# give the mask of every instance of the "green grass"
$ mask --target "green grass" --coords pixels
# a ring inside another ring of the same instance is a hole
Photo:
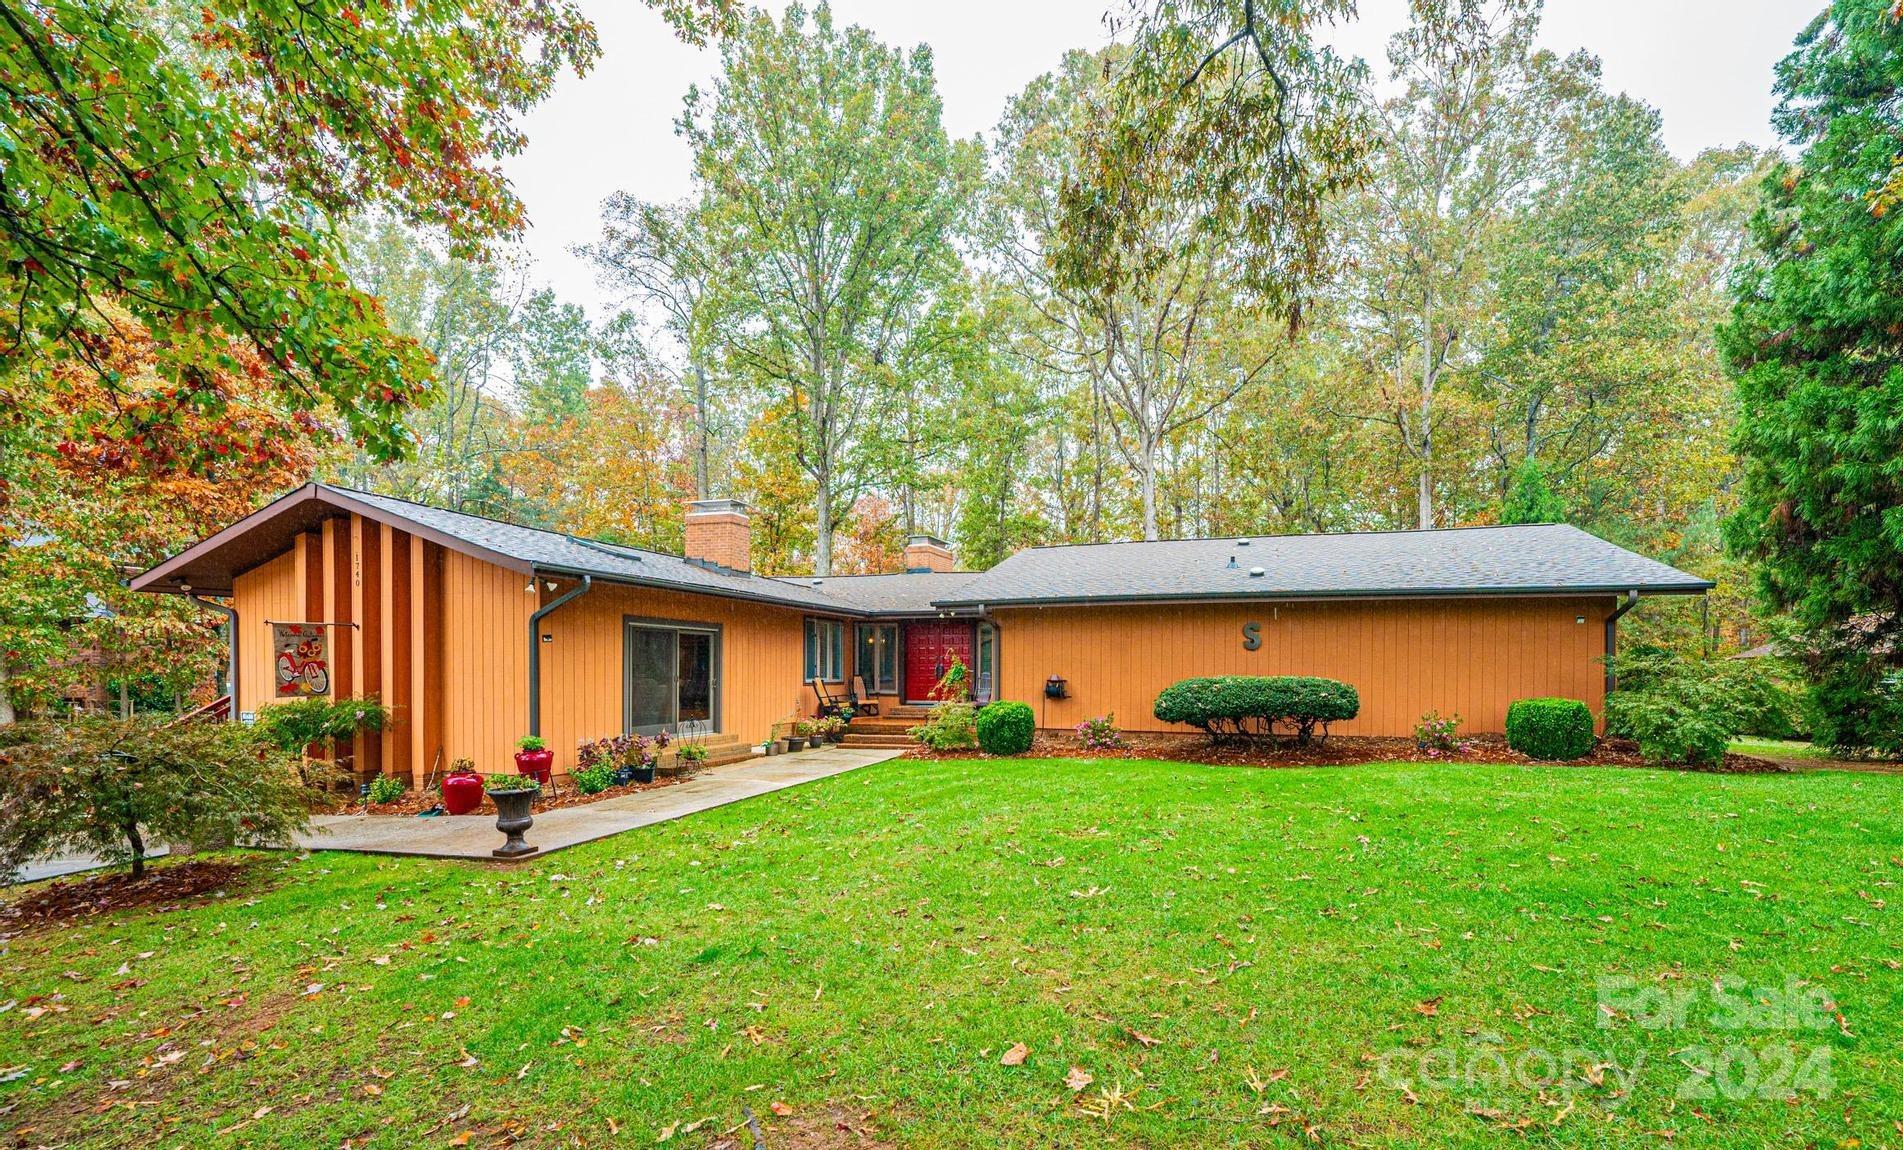
[[[1887,907],[1903,869],[1898,777],[1827,772],[1772,776],[1425,764],[1262,771],[1152,763],[898,761],[577,848],[518,869],[340,854],[265,857],[250,888],[201,908],[127,914],[15,940],[5,954],[0,1063],[21,1073],[0,1090],[18,1144],[363,1146],[468,1145],[597,1146],[712,1145],[754,1111],[773,1145],[854,1145],[834,1121],[867,1126],[894,1146],[1137,1145],[1355,1145],[1897,1145],[1903,1110],[1903,926]],[[1733,1029],[1710,989],[1717,978],[1828,996],[1843,1015],[1806,1030],[1787,1014]],[[1756,1096],[1794,1052],[1810,1091],[1786,1102]],[[1678,1097],[1711,1084],[1685,1067],[1725,1051],[1717,1098]],[[1678,1026],[1650,1027],[1641,994],[1680,1003]],[[1541,1052],[1573,1060],[1567,1081],[1541,1088]],[[1526,1080],[1487,1081],[1495,1060],[1526,1065]],[[1094,1078],[1076,1094],[1064,1082],[1073,1066]],[[1000,1064],[1015,1042],[1029,1048],[1022,1065]],[[1447,1057],[1478,1075],[1434,1073]]]
[[[1794,758],[1828,760],[1832,757],[1829,748],[1818,746],[1808,741],[1775,739],[1745,736],[1732,739],[1728,749],[1733,753],[1778,758]]]

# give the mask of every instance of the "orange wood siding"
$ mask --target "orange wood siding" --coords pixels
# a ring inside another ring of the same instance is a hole
[[[268,621],[362,621],[362,628],[337,627],[330,631],[333,696],[376,695],[393,709],[393,723],[383,733],[359,737],[354,750],[344,749],[360,773],[385,773],[421,784],[431,773],[442,774],[441,549],[405,533],[358,518],[339,518],[298,537],[287,552],[235,578],[233,604],[238,612],[240,683],[238,711],[255,713],[275,700],[275,674]]]
[[[553,638],[541,646],[541,729],[556,757],[556,771],[573,770],[577,741],[621,733],[623,726],[624,620],[631,616],[721,627],[720,731],[753,743],[765,741],[773,724],[810,702],[810,692],[802,689],[804,615],[800,611],[734,600],[598,583],[588,592],[543,619],[541,631]],[[553,593],[542,588],[541,600],[548,603],[576,585],[564,580]],[[513,633],[515,650],[524,650],[527,612],[521,628]],[[526,724],[526,695],[516,724]],[[517,575],[516,596],[526,600]]]
[[[1304,674],[1339,679],[1358,688],[1361,716],[1334,729],[1347,734],[1407,736],[1428,709],[1462,716],[1464,733],[1500,732],[1508,703],[1517,698],[1551,695],[1583,699],[1599,714],[1604,700],[1603,621],[1615,606],[1609,597],[1565,599],[1474,599],[995,609],[999,630],[1000,698],[1027,701],[1038,711],[1040,726],[1062,728],[1111,712],[1126,730],[1179,730],[1153,718],[1153,701],[1162,688],[1185,677],[1226,674]],[[1043,683],[1054,673],[1067,679],[1070,698],[1045,701]],[[1245,651],[1242,627],[1249,622],[1261,623],[1261,648]]]
[[[300,567],[296,553],[291,550],[233,579],[233,605],[238,613],[239,685],[236,712],[254,712],[272,700],[275,684],[270,632],[265,620],[294,621],[306,618]]]
[[[513,771],[514,743],[527,732],[527,622],[538,604],[537,596],[526,591],[527,576],[454,551],[443,551],[441,580],[442,712],[445,764],[467,756],[483,774]]]

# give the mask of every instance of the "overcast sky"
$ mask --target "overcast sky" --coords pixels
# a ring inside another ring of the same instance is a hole
[[[600,202],[619,189],[649,200],[673,200],[688,192],[690,156],[672,128],[689,84],[708,81],[718,67],[717,51],[683,46],[645,5],[622,0],[581,0],[599,30],[604,56],[587,78],[567,77],[526,122],[530,146],[506,166],[532,221],[527,238],[533,278],[601,317],[615,309],[615,297],[598,286],[590,266],[570,253],[570,246],[596,238]],[[1768,125],[1772,65],[1788,51],[1793,37],[1821,9],[1821,0],[1547,0],[1542,40],[1557,51],[1585,48],[1602,59],[1605,86],[1637,96],[1661,111],[1666,144],[1682,158],[1712,146],[1777,143]],[[1008,96],[1058,63],[1065,49],[1104,44],[1103,0],[834,0],[835,19],[868,27],[886,43],[932,45],[948,131],[960,137],[991,129]],[[1359,0],[1360,18],[1328,37],[1341,51],[1365,57],[1384,74],[1386,38],[1405,25],[1407,0]]]

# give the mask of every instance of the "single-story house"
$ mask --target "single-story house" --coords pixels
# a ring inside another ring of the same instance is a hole
[[[520,735],[542,734],[568,771],[579,740],[698,726],[746,745],[768,740],[777,724],[815,713],[814,679],[838,689],[856,675],[887,711],[924,701],[953,654],[972,668],[979,698],[1027,701],[1048,729],[1111,713],[1125,730],[1167,730],[1151,714],[1157,692],[1180,677],[1214,674],[1312,674],[1343,680],[1360,690],[1362,713],[1340,733],[1406,736],[1426,710],[1460,714],[1467,732],[1499,732],[1512,699],[1553,694],[1602,707],[1617,619],[1643,595],[1703,594],[1712,584],[1564,525],[1096,544],[1026,549],[985,572],[960,571],[943,541],[916,535],[905,549],[903,574],[779,579],[751,573],[748,509],[732,499],[697,500],[686,517],[684,556],[523,527],[376,494],[311,482],[132,580],[132,589],[228,601],[236,711],[246,717],[284,694],[376,695],[395,709],[396,723],[355,747],[357,769],[423,780],[464,756],[484,771],[505,770]]]

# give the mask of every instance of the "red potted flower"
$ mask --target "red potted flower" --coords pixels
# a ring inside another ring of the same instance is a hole
[[[545,741],[537,735],[529,735],[519,739],[514,757],[519,775],[534,777],[539,783],[548,784],[552,782],[553,752],[547,749]]]
[[[484,785],[471,759],[461,758],[454,762],[442,785],[444,807],[448,814],[459,815],[471,813],[480,806],[484,791]]]

